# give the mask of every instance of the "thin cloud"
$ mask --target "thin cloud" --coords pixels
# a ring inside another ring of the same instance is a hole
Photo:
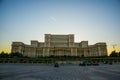
[[[54,21],[55,22],[56,22],[56,18],[52,16],[50,16],[50,20]]]

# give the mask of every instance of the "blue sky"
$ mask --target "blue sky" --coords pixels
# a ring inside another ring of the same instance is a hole
[[[120,51],[120,38],[119,34],[120,28],[120,0],[0,0],[0,51],[4,50],[5,51],[9,50],[10,51],[12,41],[19,41],[23,42],[27,44],[30,44],[30,40],[33,40],[44,41],[44,34],[50,33],[53,34],[75,34],[75,42],[79,42],[83,40],[88,40],[90,44],[94,44],[98,42],[106,42],[108,46],[109,50],[110,48],[113,49],[111,45],[116,44],[117,44],[116,48],[119,48]]]

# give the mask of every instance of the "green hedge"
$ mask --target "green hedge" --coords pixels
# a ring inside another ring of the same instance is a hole
[[[93,58],[87,57],[88,58],[74,57],[43,57],[39,58],[0,58],[0,63],[53,63],[57,61],[91,61],[95,62],[95,61],[99,62],[110,61],[116,62],[120,62],[120,57],[111,57],[99,58],[91,57]]]

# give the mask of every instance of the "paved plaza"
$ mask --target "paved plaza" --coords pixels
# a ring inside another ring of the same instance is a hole
[[[53,64],[0,64],[0,80],[120,80],[120,64],[116,63],[112,64],[114,65],[105,64],[101,64],[98,66],[78,66],[78,64],[65,64],[60,65],[60,67],[59,68],[55,68]]]

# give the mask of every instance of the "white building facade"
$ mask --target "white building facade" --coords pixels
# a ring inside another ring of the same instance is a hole
[[[98,56],[106,56],[107,54],[107,46],[105,42],[100,42],[93,45],[88,45],[88,41],[74,42],[74,34],[68,34],[64,35],[58,34],[45,34],[45,42],[39,42],[36,40],[31,40],[31,44],[29,45],[27,45],[22,42],[14,42],[12,43],[12,47],[11,52],[15,53],[16,52],[22,53],[24,56],[33,57],[39,57],[43,56],[41,57],[50,56],[83,56],[87,57]]]

